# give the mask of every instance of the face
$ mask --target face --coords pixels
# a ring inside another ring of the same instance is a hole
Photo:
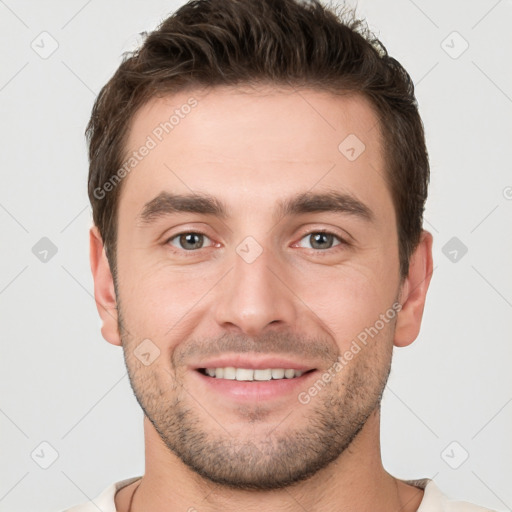
[[[124,179],[118,214],[118,277],[116,286],[120,333],[131,384],[141,406],[168,450],[205,479],[235,488],[274,489],[303,480],[341,456],[377,407],[390,370],[397,301],[400,289],[396,220],[391,196],[384,180],[384,159],[376,117],[363,97],[335,96],[314,90],[217,88],[208,92],[192,91],[150,101],[135,116],[127,143],[128,154],[137,151],[137,162]]]

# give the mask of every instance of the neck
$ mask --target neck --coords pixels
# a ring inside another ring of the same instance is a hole
[[[351,444],[338,459],[308,479],[283,489],[267,491],[245,490],[234,490],[211,482],[201,477],[184,465],[179,458],[169,451],[148,419],[144,418],[146,461],[146,470],[143,478],[131,487],[129,496],[116,496],[117,510],[128,512],[131,500],[131,512],[150,510],[154,512],[172,512],[176,510],[211,512],[221,510],[228,512],[243,510],[248,512],[269,509],[277,512],[304,509],[310,512],[327,511],[346,512],[356,510],[389,512],[399,510],[403,512],[416,511],[424,492],[405,484],[388,474],[382,466],[380,451],[380,413],[376,410]],[[132,494],[137,487],[137,494]]]

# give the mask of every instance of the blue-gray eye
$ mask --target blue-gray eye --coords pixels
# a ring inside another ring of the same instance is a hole
[[[309,247],[305,248],[317,249],[322,250],[329,249],[337,245],[340,245],[342,241],[338,236],[331,233],[325,232],[311,232],[304,236],[301,240],[309,240]],[[339,240],[337,244],[334,244],[335,240]]]
[[[171,238],[170,238],[168,242],[175,247],[189,251],[203,248],[204,246],[205,239],[211,242],[211,240],[205,235],[201,233],[191,232],[187,232],[185,233],[178,234]]]

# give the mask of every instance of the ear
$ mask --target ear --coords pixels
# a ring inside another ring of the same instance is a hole
[[[429,286],[433,270],[432,247],[433,237],[428,231],[423,230],[421,235],[419,244],[411,256],[408,274],[401,286],[399,300],[403,307],[398,314],[394,338],[394,346],[403,347],[412,343],[418,336],[422,319],[427,291]]]
[[[90,230],[90,262],[94,283],[94,295],[98,312],[102,321],[101,333],[105,340],[114,345],[122,346],[118,328],[118,317],[115,290],[113,279],[101,236],[97,227],[93,226]]]

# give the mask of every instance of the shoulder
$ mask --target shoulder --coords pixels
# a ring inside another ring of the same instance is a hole
[[[129,485],[142,477],[138,476],[116,482],[110,485],[94,499],[90,501],[67,509],[61,512],[98,512],[99,509],[103,512],[116,512],[115,501],[115,494],[121,489]]]
[[[410,485],[412,485],[424,489],[424,494],[423,499],[417,511],[418,512],[494,512],[491,509],[463,501],[452,500],[439,489],[434,481],[430,479],[421,479],[423,480],[408,481],[404,481]]]

